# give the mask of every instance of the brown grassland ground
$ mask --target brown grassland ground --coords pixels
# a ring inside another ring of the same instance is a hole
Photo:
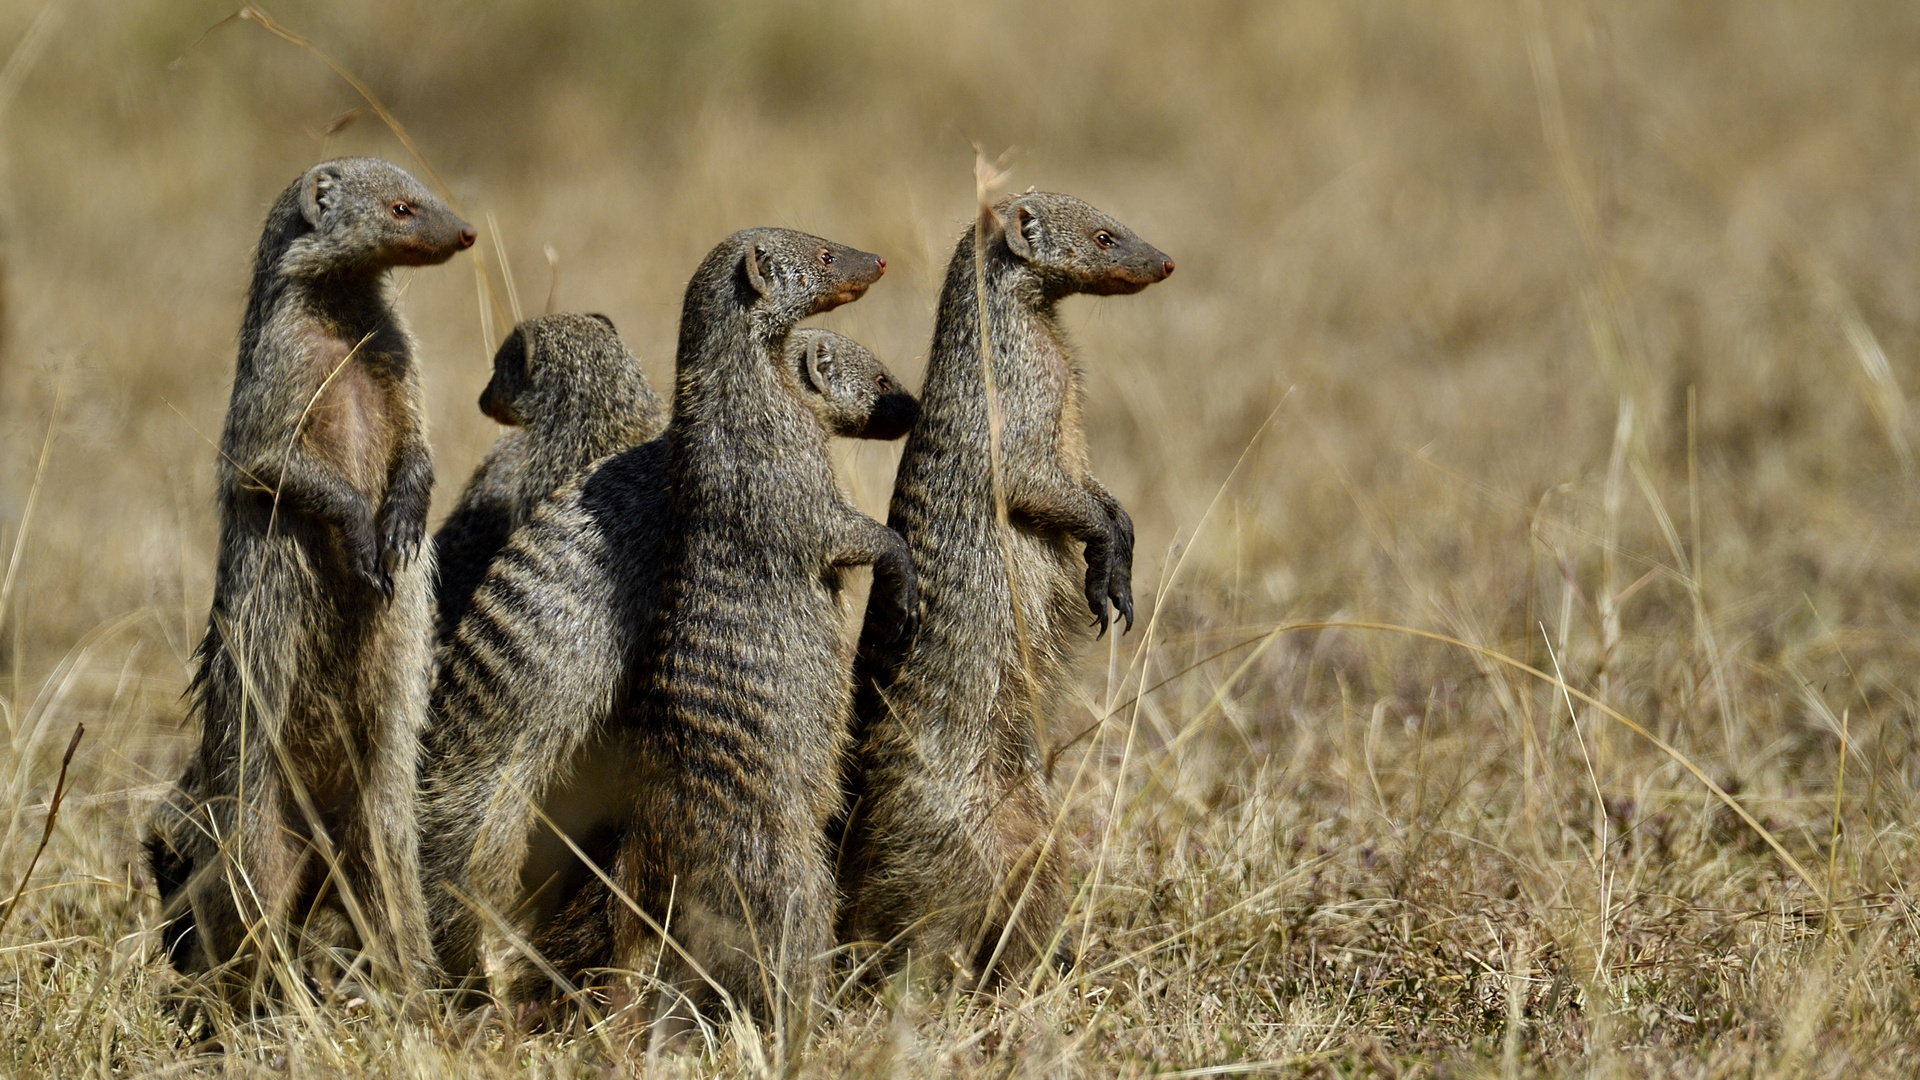
[[[1920,669],[1914,390],[1920,388],[1920,14],[1911,3],[1541,4],[1533,2],[911,4],[900,0],[549,5],[354,1],[273,6],[385,99],[476,224],[500,310],[542,308],[555,248],[559,308],[607,312],[665,387],[682,284],[707,247],[739,226],[789,224],[886,254],[893,270],[866,300],[827,317],[918,383],[942,264],[973,206],[968,137],[1015,153],[1011,182],[1079,193],[1173,255],[1180,272],[1139,297],[1067,303],[1087,376],[1094,464],[1139,522],[1140,625],[1088,660],[1084,707],[1051,719],[1084,955],[1073,972],[976,998],[902,987],[841,993],[811,1030],[737,1036],[654,1064],[662,1075],[1491,1075],[1908,1077],[1920,1069]],[[416,163],[364,105],[318,58],[243,22],[215,29],[231,0],[15,0],[0,6],[0,548],[1,904],[30,869],[74,725],[86,724],[48,845],[0,927],[0,1074],[603,1075],[645,1069],[597,1031],[527,1037],[439,1013],[405,1021],[383,1007],[297,1009],[191,1047],[163,1008],[152,887],[134,863],[136,831],[189,745],[180,700],[211,592],[213,466],[251,250],[267,203],[309,163],[346,152]],[[399,279],[425,362],[443,513],[497,429],[473,407],[503,326],[467,256]],[[861,505],[883,515],[895,446],[853,446],[842,459]]]

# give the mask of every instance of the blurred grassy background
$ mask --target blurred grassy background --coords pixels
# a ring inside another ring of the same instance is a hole
[[[1842,889],[1897,894],[1914,868],[1916,515],[1909,391],[1919,381],[1920,9],[1908,4],[1188,3],[499,3],[351,2],[271,6],[379,92],[455,189],[497,274],[503,252],[528,315],[550,292],[544,245],[558,251],[560,309],[605,311],[665,388],[684,278],[718,238],[749,224],[793,225],[886,255],[891,272],[864,301],[828,316],[918,385],[942,266],[971,209],[969,140],[1014,149],[1012,183],[1080,194],[1170,253],[1180,272],[1138,297],[1066,304],[1085,367],[1094,465],[1140,524],[1136,587],[1161,624],[1123,642],[1112,667],[1148,684],[1285,618],[1367,618],[1429,626],[1565,672],[1693,754],[1824,871],[1841,722],[1852,746]],[[181,749],[179,696],[211,593],[213,463],[251,251],[267,203],[312,161],[357,152],[416,165],[371,114],[326,132],[362,100],[315,58],[242,22],[220,1],[38,4],[0,4],[0,52],[44,18],[44,52],[1,83],[0,553],[18,554],[0,624],[0,665],[16,767],[5,867],[24,867],[55,754],[78,719],[93,733],[76,766],[101,810],[62,829],[69,868],[124,880],[131,820]],[[1741,904],[1781,904],[1771,855],[1742,848],[1690,778],[1604,722],[1554,720],[1555,696],[1438,646],[1337,632],[1281,638],[1232,681],[1217,664],[1157,695],[1096,752],[1075,820],[1087,865],[1160,901],[1162,840],[1255,810],[1283,852],[1341,851],[1358,895],[1407,898],[1422,858],[1377,870],[1374,853],[1446,830],[1541,828],[1540,874],[1606,837],[1658,812],[1700,825],[1687,881],[1741,852]],[[470,259],[400,277],[423,357],[438,471],[436,522],[497,430],[474,406],[492,357]],[[1369,1035],[1399,1054],[1497,1039],[1506,1006],[1496,993],[1484,1026]],[[894,447],[855,446],[844,453],[861,504],[883,515]],[[1747,987],[1715,1030],[1788,1031],[1769,991]],[[1564,1035],[1583,1054],[1675,1025],[1658,1015]],[[1861,1068],[1913,1014],[1909,971],[1882,1026],[1846,1045]],[[30,526],[21,527],[57,389],[65,394]],[[1434,889],[1479,888],[1465,844]],[[1320,984],[1281,950],[1279,983],[1310,999]],[[1091,700],[1125,700],[1137,684],[1098,673]],[[1913,956],[1912,931],[1884,928],[1893,953]],[[1364,747],[1334,730],[1372,714]],[[1542,892],[1538,914],[1575,900]]]

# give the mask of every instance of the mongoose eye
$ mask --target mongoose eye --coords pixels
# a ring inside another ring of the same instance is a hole
[[[391,212],[396,219],[405,219],[413,216],[414,212],[413,208],[407,203],[403,201],[397,201],[391,205]]]
[[[819,261],[824,265],[830,266],[834,264],[837,259],[831,250],[823,249],[818,254]]]
[[[1097,244],[1104,249],[1109,249],[1115,246],[1117,242],[1113,236],[1107,230],[1101,230],[1096,232],[1094,238]]]

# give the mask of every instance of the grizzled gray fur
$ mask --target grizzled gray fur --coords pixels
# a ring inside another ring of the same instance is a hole
[[[434,704],[436,720],[423,767],[423,865],[437,948],[450,978],[471,979],[480,975],[478,946],[485,923],[468,900],[508,913],[556,969],[575,981],[612,962],[610,895],[550,830],[536,825],[529,798],[598,862],[608,867],[631,799],[606,740],[607,715],[630,695],[634,642],[649,631],[667,525],[667,441],[658,438],[599,462],[543,505],[493,564],[456,632],[442,643]],[[831,331],[803,327],[787,336],[781,378],[832,436],[897,439],[912,425],[918,406],[864,346]],[[507,995],[517,1001],[543,995],[552,988],[538,971],[520,970]]]
[[[681,320],[673,419],[665,435],[671,532],[663,553],[656,615],[641,654],[630,704],[617,719],[631,803],[613,874],[657,926],[664,921],[691,961],[669,949],[660,976],[680,996],[656,1002],[657,1021],[670,1028],[725,1001],[762,1019],[787,1002],[810,1002],[817,968],[831,947],[836,892],[825,846],[826,821],[838,805],[837,765],[845,744],[850,684],[836,590],[844,567],[873,564],[874,636],[892,644],[911,637],[917,606],[905,543],[848,505],[835,483],[823,428],[784,376],[783,347],[797,320],[858,298],[885,268],[875,256],[790,230],[756,229],[736,234],[711,251],[688,285]],[[624,905],[612,905],[615,968],[651,969],[660,939]]]
[[[905,652],[888,648],[896,616],[886,605],[870,608],[856,668],[855,753],[848,771],[847,811],[835,827],[846,904],[841,920],[842,939],[890,945],[897,956],[927,960],[972,983],[997,970],[1030,969],[1058,939],[1067,899],[1037,723],[1054,716],[1070,694],[1079,653],[1107,624],[1109,603],[1131,625],[1132,522],[1088,469],[1079,376],[1056,315],[1057,303],[1072,293],[1131,294],[1171,274],[1172,262],[1107,215],[1068,195],[1029,192],[993,206],[984,249],[984,295],[977,286],[974,229],[960,238],[941,294],[919,421],[907,438],[888,518],[911,548],[923,612],[918,638]],[[997,527],[980,338],[983,295],[1001,429],[1001,475],[1010,527]],[[1010,583],[1025,624],[1026,648],[1017,635]]]
[[[212,607],[188,701],[201,730],[198,751],[154,822],[147,848],[169,921],[162,933],[170,958],[183,973],[221,971],[231,992],[257,987],[290,928],[313,920],[338,927],[389,976],[426,978],[432,961],[418,876],[414,777],[427,696],[431,555],[421,550],[432,478],[413,343],[392,305],[388,269],[439,264],[474,242],[473,230],[403,170],[378,159],[348,158],[317,164],[284,191],[269,212],[255,260],[219,463],[220,545]]]
[[[436,568],[436,638],[444,642],[459,622],[493,558],[546,497],[595,460],[654,438],[666,426],[666,409],[606,316],[595,314],[551,314],[528,319],[516,326],[495,354],[493,375],[478,401],[482,412],[512,429],[500,435],[466,485],[457,504],[434,535]]]

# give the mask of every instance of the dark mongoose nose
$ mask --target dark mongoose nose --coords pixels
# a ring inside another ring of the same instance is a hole
[[[459,245],[460,249],[466,249],[471,247],[476,241],[477,235],[474,229],[469,227],[461,229],[458,235]],[[1170,269],[1171,264],[1168,264]]]
[[[1163,261],[1162,270],[1163,274],[1163,278],[1171,275],[1175,268],[1175,264],[1172,260],[1168,259]]]

